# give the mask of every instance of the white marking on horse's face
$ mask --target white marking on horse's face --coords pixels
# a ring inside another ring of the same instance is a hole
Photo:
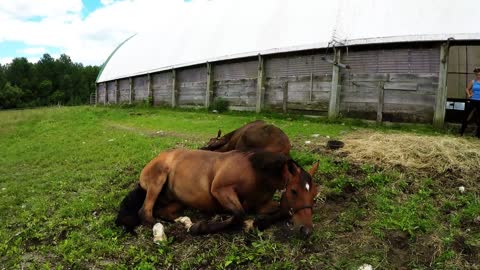
[[[310,185],[307,183],[305,186],[307,191],[309,191]]]

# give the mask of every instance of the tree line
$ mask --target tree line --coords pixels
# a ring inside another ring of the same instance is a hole
[[[11,63],[4,65],[0,64],[0,109],[44,106],[60,104],[63,105],[77,105],[89,103],[90,94],[94,92],[96,87],[95,82],[100,69],[98,66],[84,66],[80,63],[74,63],[68,55],[62,54],[57,60],[48,54],[44,54],[40,60],[36,63],[30,63],[25,57],[14,58]]]

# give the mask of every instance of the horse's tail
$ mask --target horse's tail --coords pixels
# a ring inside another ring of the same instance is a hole
[[[141,224],[141,220],[138,214],[138,210],[139,211],[143,205],[144,201],[146,197],[146,191],[138,184],[135,189],[129,192],[126,197],[122,200],[118,214],[115,222],[117,226],[123,226],[127,232],[134,233],[134,229]]]

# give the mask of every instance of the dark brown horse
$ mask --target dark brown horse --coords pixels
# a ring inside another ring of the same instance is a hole
[[[214,233],[231,226],[242,224],[246,213],[252,213],[260,215],[253,223],[261,229],[266,227],[272,222],[283,219],[291,218],[295,227],[299,229],[301,233],[307,236],[311,234],[313,228],[312,219],[312,209],[317,188],[311,179],[318,167],[317,162],[308,174],[289,157],[281,153],[263,152],[246,152],[232,151],[224,153],[198,150],[186,150],[178,149],[163,152],[145,166],[141,174],[139,186],[122,201],[116,223],[131,231],[139,224],[151,225],[155,222],[154,215],[165,220],[173,221],[179,216],[178,212],[186,206],[211,213],[219,213],[226,212],[233,215],[226,220],[215,222],[199,221],[190,228],[190,232],[195,234]],[[280,203],[271,201],[275,191],[284,189]]]
[[[288,155],[291,148],[291,144],[287,135],[280,129],[274,125],[268,124],[261,120],[257,120],[249,123],[221,137],[221,130],[218,131],[217,137],[211,139],[205,146],[199,149],[220,152],[225,152],[233,150],[245,151],[257,149],[272,152],[283,153]]]

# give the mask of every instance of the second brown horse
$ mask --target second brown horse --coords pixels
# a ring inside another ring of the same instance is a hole
[[[248,150],[263,150],[265,151],[283,153],[288,155],[291,148],[291,144],[287,135],[279,128],[273,125],[268,124],[261,120],[256,120],[245,125],[221,137],[221,130],[218,131],[217,137],[211,138],[209,142],[199,149],[220,152],[225,152],[233,150],[247,151]]]
[[[129,231],[141,223],[151,226],[154,222],[154,216],[172,221],[179,216],[179,211],[186,206],[212,213],[226,212],[233,215],[226,220],[215,222],[200,221],[195,223],[190,229],[193,234],[214,233],[231,226],[242,224],[246,213],[254,213],[260,215],[253,224],[260,228],[268,226],[272,222],[282,219],[291,218],[296,228],[303,234],[307,236],[311,234],[313,228],[312,217],[314,198],[317,193],[317,188],[311,179],[318,167],[318,162],[314,165],[309,174],[305,171],[286,155],[280,153],[264,152],[244,152],[232,151],[224,153],[198,150],[188,150],[178,149],[163,152],[146,165],[141,174],[139,185],[134,191],[130,192],[122,202],[116,223],[126,227]],[[272,201],[275,191],[284,189],[280,203]]]

